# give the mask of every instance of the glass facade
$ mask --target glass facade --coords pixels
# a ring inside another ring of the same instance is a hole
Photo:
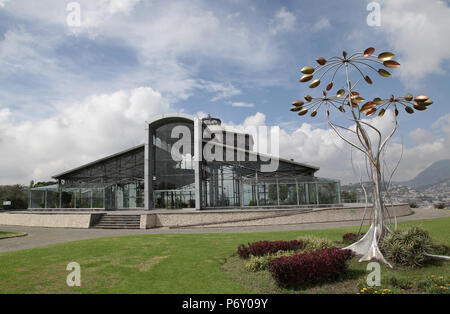
[[[322,204],[340,204],[340,181],[317,178],[303,173],[299,166],[280,163],[280,170],[273,173],[264,173],[259,171],[261,163],[257,161],[240,163],[239,162],[229,163],[215,161],[213,162],[203,162],[204,174],[202,180],[202,206],[207,208],[259,206],[292,206]],[[298,167],[290,170],[289,166]]]
[[[192,122],[176,121],[156,127],[153,132],[153,153],[150,159],[153,167],[153,208],[159,208],[177,209],[182,208],[195,208],[195,181],[194,158],[194,126]]]
[[[142,181],[134,183],[112,185],[102,188],[46,188],[32,189],[30,192],[30,208],[61,208],[65,209],[69,208],[78,209],[127,209],[144,208],[144,183]]]
[[[202,189],[202,203],[203,207],[219,207],[240,206],[241,201],[240,192],[241,190],[239,178],[239,169],[231,165],[222,164],[218,162],[209,162],[205,167]]]
[[[147,146],[141,145],[57,176],[60,185],[56,186],[30,189],[30,208],[95,209],[145,209],[146,196],[150,195],[148,209],[213,208],[241,208],[255,206],[295,206],[321,204],[340,204],[340,181],[315,178],[314,173],[318,169],[290,161],[280,160],[278,168],[275,172],[265,173],[260,170],[264,163],[258,154],[252,152],[253,140],[250,136],[236,133],[229,137],[222,133],[222,138],[227,141],[221,144],[231,146],[231,154],[235,156],[233,161],[199,161],[195,162],[194,122],[185,117],[173,117],[154,121],[149,126],[149,141]],[[205,147],[206,139],[199,144],[201,152]],[[238,141],[242,142],[243,150],[236,149]],[[230,152],[223,149],[224,160]],[[203,130],[209,127],[205,124],[200,124]],[[221,122],[213,125],[217,129]],[[199,199],[200,205],[195,202]]]

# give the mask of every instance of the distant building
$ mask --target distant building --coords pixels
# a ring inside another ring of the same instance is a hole
[[[284,159],[261,154],[253,151],[254,140],[251,135],[225,129],[219,119],[210,117],[202,119],[182,113],[159,115],[147,124],[146,143],[53,176],[58,181],[58,185],[54,186],[31,189],[29,209],[85,209],[98,210],[134,209],[185,208],[203,209],[208,208],[240,208],[248,206],[294,206],[316,204],[340,204],[340,183],[336,180],[320,179],[313,175],[320,168]],[[204,157],[204,150],[213,144],[213,153],[223,150],[223,158],[212,160]],[[269,163],[268,159],[277,160],[278,166],[276,170],[266,173],[261,169]],[[211,138],[205,138],[204,134],[211,134]]]

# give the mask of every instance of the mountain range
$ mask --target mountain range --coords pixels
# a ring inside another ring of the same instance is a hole
[[[414,178],[412,180],[401,182],[394,183],[400,185],[408,186],[415,189],[419,191],[423,191],[437,185],[440,185],[450,180],[450,160],[441,160],[434,163],[421,172]]]

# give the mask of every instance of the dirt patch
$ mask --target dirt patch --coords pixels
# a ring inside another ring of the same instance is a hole
[[[138,269],[142,272],[146,272],[147,271],[155,265],[159,263],[163,260],[169,257],[167,256],[156,256],[152,258],[141,264],[137,265]]]

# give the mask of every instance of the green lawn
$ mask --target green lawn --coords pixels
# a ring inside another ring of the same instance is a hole
[[[239,263],[233,255],[239,244],[261,240],[289,240],[308,234],[329,238],[334,241],[339,241],[344,233],[357,231],[358,226],[325,230],[227,234],[176,234],[128,236],[86,240],[15,252],[0,253],[0,293],[257,293],[265,291],[272,292],[322,292],[357,293],[356,284],[365,274],[365,264],[352,261],[348,276],[336,284],[316,287],[301,291],[276,290],[270,282],[271,278],[267,278],[254,285],[247,283],[252,277],[236,276],[239,271],[239,264],[234,268],[232,263]],[[450,262],[440,262],[418,270],[404,269],[390,270],[382,269],[382,278],[394,277],[412,280],[420,280],[432,275],[442,275],[450,278]],[[439,219],[405,223],[399,225],[402,229],[412,225],[418,225],[428,230],[436,240],[450,244],[450,218]],[[71,262],[78,262],[81,266],[81,287],[67,287],[66,282],[66,265]]]
[[[0,239],[2,238],[14,236],[19,235],[24,233],[16,232],[10,232],[0,231]]]

